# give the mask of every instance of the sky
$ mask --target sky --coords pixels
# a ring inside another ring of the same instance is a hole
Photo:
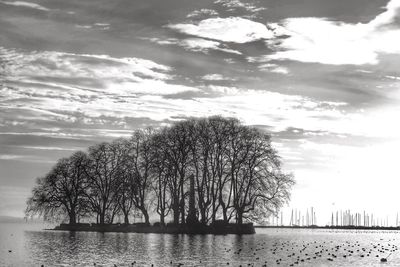
[[[129,136],[134,129],[149,126],[161,126],[191,116],[197,117],[215,115],[238,117],[244,124],[255,126],[269,132],[284,164],[284,170],[294,174],[297,182],[293,189],[291,201],[283,210],[287,221],[291,209],[305,210],[312,206],[316,209],[318,223],[324,224],[330,221],[331,210],[365,211],[380,216],[394,218],[400,202],[399,162],[400,138],[400,0],[245,0],[113,0],[42,0],[28,1],[0,0],[0,215],[22,216],[26,200],[37,177],[44,175],[58,159],[96,143]]]

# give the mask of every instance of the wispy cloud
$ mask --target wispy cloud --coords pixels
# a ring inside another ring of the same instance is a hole
[[[258,66],[258,67],[261,71],[265,71],[273,73],[284,74],[286,75],[290,73],[290,71],[287,67],[276,65],[278,64],[266,63]]]
[[[218,4],[228,9],[228,11],[236,10],[239,9],[239,10],[242,9],[246,11],[253,13],[251,14],[255,14],[258,12],[267,9],[264,7],[259,7],[252,3],[244,2],[242,2],[238,0],[217,0],[213,3]]]
[[[18,159],[23,157],[19,155],[11,155],[7,154],[4,154],[0,155],[0,160],[13,160]]]
[[[378,115],[363,114],[361,111],[348,114],[341,102],[329,101],[322,101],[298,95],[292,95],[225,86],[191,86],[176,84],[172,68],[152,61],[134,58],[116,58],[98,55],[80,55],[52,52],[45,52],[26,54],[15,51],[7,54],[8,68],[7,86],[0,90],[1,99],[0,104],[1,109],[12,110],[14,115],[7,113],[2,117],[11,121],[42,121],[46,119],[48,123],[63,122],[65,126],[72,123],[84,122],[90,124],[91,119],[98,123],[119,123],[123,126],[127,117],[139,118],[144,117],[156,121],[168,120],[174,117],[197,116],[206,116],[212,114],[220,114],[228,116],[236,116],[251,124],[271,125],[276,132],[290,126],[315,131],[319,130],[362,135],[375,135],[391,129],[390,125],[381,121]],[[229,79],[219,74],[207,74],[202,79],[213,81]],[[271,65],[269,70],[284,74],[288,73],[284,69],[279,70],[280,66]],[[168,98],[164,96],[186,93],[185,98]],[[380,126],[377,130],[369,123],[373,117]],[[389,109],[385,116],[395,116],[396,113]],[[59,136],[60,132],[43,134]],[[358,123],[354,124],[355,119]]]
[[[67,147],[63,147],[45,146],[20,146],[20,148],[36,150],[51,150],[68,151],[73,151],[78,150],[81,148]]]
[[[43,6],[36,3],[31,2],[19,1],[0,1],[0,3],[8,5],[21,7],[30,8],[43,11],[49,11],[51,10]]]
[[[237,79],[233,78],[226,77],[220,74],[207,74],[202,77],[203,80],[210,81],[233,81]]]
[[[206,17],[217,16],[219,15],[218,12],[212,9],[199,9],[201,10],[196,10],[192,12],[187,15],[188,18],[199,18]]]
[[[187,38],[182,40],[174,38],[162,39],[154,37],[155,38],[143,38],[160,45],[177,45],[184,48],[185,50],[197,52],[202,52],[208,54],[211,50],[215,50],[233,54],[241,55],[242,53],[236,50],[231,49],[227,47],[228,46],[217,41],[200,38]]]

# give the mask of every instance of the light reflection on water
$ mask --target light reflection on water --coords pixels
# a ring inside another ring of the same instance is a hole
[[[287,266],[294,263],[294,257],[287,257],[291,253],[295,253],[302,258],[306,258],[305,253],[311,255],[320,249],[320,245],[327,250],[320,258],[307,260],[294,266],[384,266],[379,259],[388,255],[388,251],[378,252],[382,245],[387,249],[389,244],[400,246],[400,232],[349,231],[345,230],[339,231],[325,230],[257,229],[257,234],[240,236],[232,235],[219,236],[207,235],[136,234],[132,233],[107,233],[44,231],[37,227],[15,224],[0,224],[0,266],[57,266],[91,266],[95,263],[99,266],[129,266],[135,261],[137,266],[176,266],[179,262],[187,266],[227,266],[228,261],[230,266],[246,266],[251,262],[256,266],[261,266],[267,261],[267,266],[276,266],[276,259],[282,259],[279,266]],[[327,260],[334,246],[345,244],[355,252],[350,256],[343,259],[342,254],[348,253],[342,249],[334,253],[338,256],[332,262]],[[389,257],[389,261],[385,266],[400,266],[400,254],[397,250]],[[308,248],[300,254],[298,253],[304,245]],[[371,250],[370,257],[362,249]],[[372,247],[379,245],[376,249]]]

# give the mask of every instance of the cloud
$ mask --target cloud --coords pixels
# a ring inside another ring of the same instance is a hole
[[[82,140],[82,138],[93,137],[93,135],[87,134],[68,133],[58,132],[47,132],[41,131],[43,132],[0,132],[0,135],[5,135],[28,136],[39,136],[56,138],[69,139],[75,139]]]
[[[51,10],[41,5],[35,3],[22,1],[12,1],[14,2],[6,1],[0,1],[0,3],[2,3],[8,5],[24,7],[30,8],[43,11],[49,11]]]
[[[185,117],[192,116],[197,117],[215,115],[232,116],[237,117],[247,124],[256,125],[270,125],[269,130],[276,131],[281,131],[291,126],[299,128],[304,127],[308,130],[327,130],[334,132],[348,131],[332,122],[339,121],[346,118],[347,114],[341,109],[344,107],[335,102],[333,105],[297,95],[292,95],[232,87],[220,86],[210,86],[203,89],[206,93],[200,97],[194,97],[186,99],[168,99],[168,103],[160,96],[143,96],[141,99],[148,104],[141,107],[140,112],[143,116],[148,117],[154,120],[161,121],[176,117]],[[147,106],[153,107],[150,109],[146,109]]]
[[[81,148],[67,147],[63,147],[45,146],[20,146],[20,148],[35,150],[48,150],[65,151],[75,151],[80,149]]]
[[[92,25],[75,25],[75,27],[82,29],[92,29]]]
[[[382,27],[389,26],[393,23],[396,22],[396,19],[399,19],[400,9],[400,1],[396,0],[392,0],[390,1],[389,1],[386,7],[386,11],[380,14],[373,20],[369,23],[368,24],[372,27],[377,28]]]
[[[274,38],[273,32],[270,30],[263,24],[239,17],[229,17],[227,18],[211,18],[200,21],[198,24],[171,24],[167,26],[170,28],[185,34],[224,42],[245,43],[266,39]]]
[[[51,95],[57,98],[67,98],[76,97],[82,100],[86,98],[95,98],[98,91],[103,91],[108,94],[120,95],[145,93],[146,94],[170,94],[185,91],[195,91],[199,89],[182,85],[170,84],[165,81],[173,79],[170,67],[148,60],[136,58],[115,58],[105,55],[98,55],[76,54],[46,51],[25,53],[2,48],[0,52],[0,57],[8,61],[5,69],[6,79],[10,86],[2,89],[3,95],[6,99],[13,94],[18,93],[20,97],[27,96],[39,97]]]
[[[255,13],[260,12],[258,11],[266,10],[266,8],[264,7],[258,7],[253,4],[249,3],[244,3],[238,0],[217,0],[213,3],[218,4],[219,4],[225,7],[226,8],[228,8],[228,10],[243,9],[250,12]]]
[[[37,155],[13,155],[3,154],[1,155],[0,156],[0,161],[4,160],[5,161],[18,161],[22,162],[41,163],[52,163],[56,161],[57,160],[53,158],[49,159],[45,157],[40,157]]]
[[[53,76],[66,78],[71,77],[77,77],[81,76],[88,77],[104,78],[117,77],[131,78],[132,80],[146,77],[158,80],[167,80],[173,78],[165,72],[171,71],[170,67],[156,63],[152,61],[138,58],[116,58],[106,55],[76,54],[52,51],[34,52],[25,53],[25,52],[0,47],[0,59],[5,59],[8,63],[5,68],[7,78],[11,78],[15,76],[23,77],[36,76]]]
[[[106,23],[95,23],[91,25],[78,25],[80,24],[75,25],[76,28],[83,29],[87,29],[104,30],[109,30],[110,28],[110,24]]]
[[[162,39],[158,38],[146,38],[150,41],[156,43],[160,45],[177,45],[184,48],[185,50],[197,52],[202,52],[208,54],[210,50],[215,50],[233,54],[241,55],[242,53],[236,50],[229,49],[226,45],[221,43],[217,41],[208,40],[201,38],[188,38],[180,40],[175,38]]]
[[[323,18],[307,17],[309,18],[290,18],[286,19],[280,24],[270,24],[269,26],[274,29],[276,38],[266,42],[276,51],[270,55],[263,56],[264,61],[275,60],[291,60],[336,65],[342,65],[349,64],[354,65],[373,64],[377,64],[379,60],[379,55],[383,53],[394,54],[400,54],[400,47],[397,41],[400,35],[400,29],[397,27],[389,27],[399,13],[399,0],[391,0],[386,7],[386,11],[377,16],[375,19],[365,24],[360,23],[355,24],[333,21]]]
[[[64,126],[72,123],[97,124],[117,124],[117,122],[124,122],[125,117],[140,117],[142,106],[152,109],[140,96],[145,95],[169,95],[186,92],[199,92],[198,88],[174,83],[173,68],[144,59],[134,58],[116,58],[104,55],[73,54],[47,51],[27,53],[15,50],[1,49],[0,51],[0,58],[7,61],[4,73],[3,85],[0,91],[0,101],[1,123],[5,125],[16,125],[15,128],[24,128],[22,124],[35,125],[60,123]]]
[[[23,157],[24,156],[15,155],[4,154],[0,155],[0,160],[13,160],[18,159]]]
[[[248,124],[270,125],[275,132],[290,127],[302,128],[308,131],[326,131],[362,135],[383,135],[399,133],[384,118],[395,118],[398,114],[396,110],[390,109],[384,110],[380,109],[366,112],[356,111],[350,114],[346,112],[346,103],[330,101],[322,101],[297,95],[289,95],[234,87],[214,86],[192,86],[176,84],[172,68],[155,62],[136,58],[115,58],[105,55],[84,55],[53,52],[39,52],[25,53],[2,49],[8,62],[6,86],[0,90],[0,110],[2,114],[1,124],[23,127],[28,122],[40,128],[42,124],[59,124],[60,129],[71,124],[81,123],[85,125],[107,125],[120,128],[126,126],[128,118],[147,118],[153,121],[164,121],[175,117],[198,116],[206,116],[213,114],[239,117]],[[220,74],[211,74],[202,77],[206,80],[230,79]],[[60,132],[51,132],[31,131],[32,134],[60,137]],[[185,99],[165,97],[185,92]],[[72,133],[65,133],[66,138],[82,138]],[[279,71],[279,65],[269,65],[272,71]],[[125,133],[117,132],[114,136],[120,136]],[[19,121],[25,124],[18,126]]]
[[[284,67],[277,67],[272,69],[269,71],[273,73],[284,74],[289,74],[290,72],[288,68]]]
[[[192,12],[187,15],[187,18],[194,18],[205,17],[218,16],[218,12],[214,10],[210,9],[199,9],[201,10],[196,10]]]
[[[200,38],[187,38],[189,39],[180,40],[178,44],[183,47],[189,50],[196,51],[208,52],[209,49],[222,51],[228,53],[238,54],[242,54],[238,51],[227,48],[224,48],[220,43],[215,41],[207,40]]]
[[[224,77],[223,75],[219,74],[207,74],[202,77],[203,80],[212,81],[217,81],[236,80],[233,78]]]
[[[289,69],[285,67],[277,65],[278,64],[265,63],[267,64],[262,64],[258,66],[259,69],[263,71],[271,72],[273,73],[282,74],[286,75],[290,73]]]
[[[384,77],[386,77],[386,78],[394,80],[400,80],[400,76],[394,76],[388,75]]]

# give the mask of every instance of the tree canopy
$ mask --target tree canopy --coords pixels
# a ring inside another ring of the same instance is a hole
[[[209,118],[189,119],[156,129],[146,129],[136,130],[130,138],[119,139],[109,143],[101,143],[88,148],[87,152],[77,152],[68,158],[60,159],[45,177],[38,178],[31,197],[27,201],[26,216],[39,215],[47,219],[67,219],[71,225],[82,219],[91,220],[95,218],[99,224],[114,223],[116,216],[122,216],[127,225],[133,212],[141,212],[145,223],[149,223],[151,214],[157,214],[162,225],[168,217],[174,223],[186,223],[191,196],[198,220],[201,224],[210,224],[220,220],[241,224],[245,221],[261,221],[272,213],[276,213],[289,199],[294,180],[293,176],[282,171],[281,159],[271,145],[271,136],[258,128],[242,125],[238,119],[214,116]]]

